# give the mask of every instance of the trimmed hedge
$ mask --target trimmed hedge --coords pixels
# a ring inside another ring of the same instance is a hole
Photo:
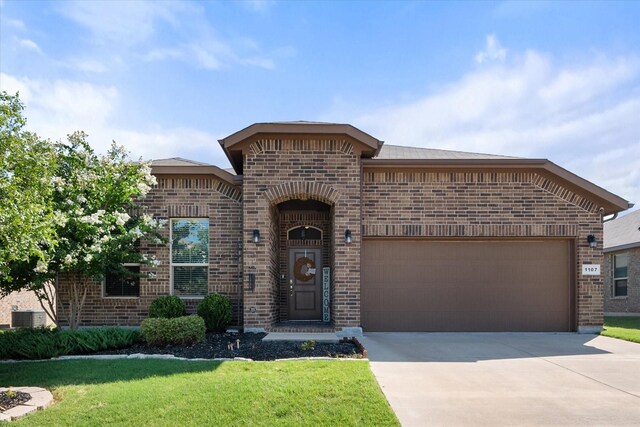
[[[66,330],[43,328],[30,328],[11,330],[0,334],[0,359],[46,359],[71,354],[83,354],[128,347],[139,340],[139,334],[137,330],[114,327],[108,328],[96,328],[76,330]]]
[[[171,345],[190,345],[205,339],[205,322],[200,316],[184,316],[170,319],[164,318],[149,318],[144,320],[141,325],[140,332],[143,339],[150,345],[158,346]]]
[[[222,332],[226,330],[230,323],[232,318],[232,307],[228,297],[218,294],[211,294],[204,297],[205,298],[199,302],[197,309],[197,314],[204,319],[208,331]]]
[[[161,296],[152,301],[149,310],[149,318],[177,318],[186,315],[185,302],[177,296],[167,295],[165,296]]]

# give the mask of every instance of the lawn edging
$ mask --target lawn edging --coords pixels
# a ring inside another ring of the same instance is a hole
[[[0,360],[0,363],[7,364],[14,363],[39,362],[77,360],[128,360],[143,359],[166,360],[196,361],[201,362],[219,361],[222,362],[228,361],[247,362],[256,362],[254,359],[238,357],[234,358],[188,358],[176,356],[169,354],[151,354],[135,353],[137,354],[123,355],[118,354],[112,355],[75,355],[63,356],[47,359],[38,359],[34,360],[28,359],[22,359],[18,360],[14,359]],[[314,360],[329,361],[335,360],[364,361],[368,361],[366,357],[360,358],[315,357],[301,357],[297,358],[290,358],[276,359],[272,361]]]

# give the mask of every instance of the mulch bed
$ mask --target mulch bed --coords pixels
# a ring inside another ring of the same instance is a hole
[[[149,346],[143,343],[136,344],[128,348],[103,352],[97,354],[172,354],[177,357],[192,358],[233,358],[237,357],[263,361],[279,359],[309,357],[354,358],[361,358],[362,354],[359,348],[352,342],[329,343],[325,342],[316,342],[313,348],[303,349],[303,342],[285,341],[261,341],[266,334],[246,333],[207,333],[204,341],[190,346],[177,346],[155,347]],[[227,347],[234,342],[234,349],[232,350]],[[239,350],[236,344],[239,339]]]
[[[0,393],[0,412],[3,412],[7,410],[22,404],[30,400],[31,399],[31,395],[27,393],[17,391],[4,391]]]

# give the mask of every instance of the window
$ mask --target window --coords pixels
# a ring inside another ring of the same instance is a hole
[[[140,264],[123,264],[124,271],[108,271],[105,275],[103,292],[103,296],[107,298],[120,297],[139,297],[140,293]]]
[[[618,254],[614,255],[613,278],[613,296],[618,297],[627,296],[628,268],[628,253]]]
[[[208,294],[209,239],[208,234],[209,223],[208,219],[198,218],[188,219],[171,219],[171,269],[173,294],[182,297],[201,297]]]
[[[288,240],[322,240],[322,231],[314,227],[308,226],[301,226],[293,228],[288,231]]]

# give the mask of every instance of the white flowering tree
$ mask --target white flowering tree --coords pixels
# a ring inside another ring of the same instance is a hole
[[[45,253],[43,241],[50,245],[55,244],[55,236],[53,232],[51,220],[52,214],[52,188],[49,183],[53,170],[54,151],[52,144],[39,139],[36,135],[24,130],[26,121],[22,114],[24,108],[17,95],[10,95],[5,92],[0,92],[0,297],[22,287],[20,283],[14,283],[10,274],[10,264],[25,262],[33,258],[44,258]]]
[[[166,244],[158,230],[165,224],[147,214],[137,202],[144,198],[156,181],[147,162],[130,162],[125,150],[114,143],[106,155],[97,155],[90,147],[83,132],[76,132],[68,137],[68,142],[55,144],[56,160],[55,174],[51,179],[52,190],[52,225],[55,237],[53,245],[45,242],[42,256],[32,258],[27,262],[13,263],[11,273],[15,283],[21,283],[29,289],[35,291],[43,303],[43,307],[51,317],[56,313],[54,296],[45,284],[65,274],[65,290],[57,289],[57,293],[67,295],[69,300],[57,303],[57,317],[66,319],[72,330],[80,326],[82,313],[90,286],[99,286],[107,271],[117,271],[123,274],[132,274],[121,265],[125,263],[158,264],[157,260],[139,251],[139,241],[143,239],[154,244]]]

